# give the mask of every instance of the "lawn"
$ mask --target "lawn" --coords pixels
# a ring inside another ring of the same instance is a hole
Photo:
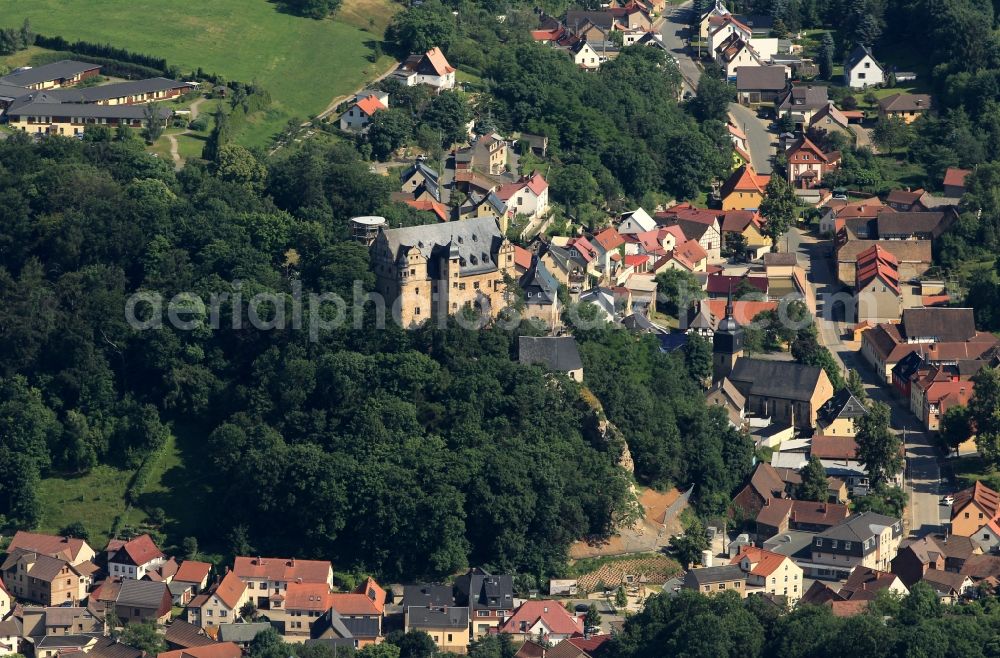
[[[926,173],[920,165],[903,160],[898,160],[897,157],[906,157],[895,155],[878,155],[884,182],[881,187],[887,190],[908,188],[915,189],[921,187],[924,183],[927,177]]]
[[[103,546],[106,542],[116,516],[125,514],[124,493],[133,473],[103,465],[97,467],[85,476],[66,478],[53,477],[43,479],[39,488],[42,511],[41,532],[54,532],[74,521],[81,521],[88,531],[93,544]],[[137,510],[130,514],[136,522],[144,519],[144,514]]]
[[[126,10],[119,0],[33,0],[29,3],[12,0],[0,0],[1,26],[18,26],[28,17],[36,31],[46,35],[104,43],[160,57],[187,72],[200,68],[231,80],[258,81],[274,97],[274,111],[256,119],[238,138],[247,145],[263,145],[292,118],[306,119],[322,111],[334,97],[351,93],[391,64],[388,56],[373,64],[366,59],[397,6],[389,0],[345,0],[341,20],[311,20],[282,13],[268,0],[216,0],[207,3],[194,0],[131,0]],[[23,65],[33,56],[29,50],[16,55],[25,61],[4,60],[7,66]]]
[[[81,521],[89,532],[93,545],[104,546],[116,516],[122,516],[125,525],[135,527],[149,522],[145,510],[160,506],[165,512],[166,522],[161,529],[167,536],[166,548],[180,546],[183,537],[196,536],[208,545],[202,548],[214,548],[208,540],[213,529],[206,524],[208,508],[191,502],[210,500],[207,488],[208,475],[201,469],[197,454],[198,435],[184,426],[175,428],[150,476],[149,483],[139,499],[139,506],[126,511],[124,495],[134,473],[102,464],[81,477],[51,477],[43,479],[39,488],[42,507],[41,532],[54,532],[74,521]]]
[[[958,488],[964,488],[972,485],[977,481],[982,480],[987,486],[996,487],[1000,479],[1000,475],[981,457],[977,454],[948,459],[944,463],[943,472],[948,476],[952,477]]]

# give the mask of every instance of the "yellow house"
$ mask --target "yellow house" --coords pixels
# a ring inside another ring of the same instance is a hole
[[[139,128],[144,125],[146,108],[140,105],[110,105],[67,103],[58,103],[39,101],[24,104],[19,106],[15,103],[6,112],[10,126],[31,134],[55,134],[69,136],[83,134],[88,126],[103,125],[114,127],[122,125],[132,128]],[[161,118],[165,120],[172,114],[169,110],[160,109]]]
[[[879,115],[883,118],[900,118],[907,124],[911,123],[931,109],[932,99],[930,95],[921,94],[897,93],[879,100]]]
[[[461,221],[394,229],[381,229],[371,248],[372,264],[376,277],[376,288],[385,301],[385,309],[405,327],[418,325],[428,319],[456,313],[467,305],[481,308],[493,319],[508,303],[505,276],[516,277],[513,245],[504,236],[495,218],[487,217]]]
[[[98,75],[101,66],[96,64],[71,60],[61,60],[53,63],[33,67],[11,73],[2,78],[5,84],[23,87],[33,90],[55,89],[72,86],[84,80]]]
[[[771,239],[763,234],[763,220],[758,213],[746,210],[733,210],[727,212],[723,218],[721,230],[723,245],[736,234],[743,236],[748,251],[756,253],[771,247],[772,243]]]
[[[404,631],[416,630],[425,632],[431,637],[439,651],[463,654],[467,653],[470,640],[470,623],[468,607],[447,606],[408,606],[405,611],[404,626]]]
[[[741,598],[746,597],[746,574],[738,563],[729,565],[711,566],[690,569],[684,579],[684,586],[706,595],[710,595],[727,591],[736,591]]]
[[[1000,497],[997,492],[977,481],[974,486],[957,493],[953,504],[951,518],[952,534],[960,536],[973,537],[985,525],[990,521],[998,519],[1000,508]]]
[[[760,207],[765,195],[765,188],[770,180],[770,176],[756,173],[751,165],[745,164],[734,171],[723,185],[720,193],[722,200],[722,207],[723,211],[736,210],[754,210]]]
[[[852,437],[856,435],[855,421],[864,416],[867,412],[866,406],[845,388],[838,392],[821,406],[817,418],[817,422],[822,434],[827,436]]]

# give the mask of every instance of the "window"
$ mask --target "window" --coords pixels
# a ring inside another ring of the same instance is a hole
[[[845,541],[844,546],[845,550],[851,550],[852,544],[850,541]]]
[[[718,586],[718,590],[725,590],[726,588],[726,587],[725,583],[719,583]]]
[[[984,533],[983,535],[983,539],[985,540],[989,540],[990,538],[989,533]]]
[[[410,269],[410,275],[415,275],[415,269]]]
[[[478,610],[477,612],[477,616],[482,617],[487,617],[491,614],[489,610]]]
[[[213,610],[208,608],[206,612],[207,616],[212,617],[213,615]]]
[[[816,547],[822,547],[823,545],[823,540],[821,539],[816,539],[816,544],[815,542]]]
[[[476,282],[473,282],[473,288],[477,290],[480,288],[480,284],[477,280]]]
[[[969,512],[965,512],[964,514],[964,518],[966,519],[970,518],[970,516]]]
[[[836,540],[831,540],[831,548],[836,549],[838,546],[838,541]]]
[[[420,315],[421,311],[420,307],[416,307],[414,310],[414,314],[416,315]]]
[[[448,642],[451,643],[453,640],[453,635],[449,633],[447,637]]]
[[[459,283],[458,286],[459,290],[465,290],[466,288],[466,284],[464,283]]]
[[[219,616],[222,617],[227,617],[228,611],[226,610],[221,610]]]

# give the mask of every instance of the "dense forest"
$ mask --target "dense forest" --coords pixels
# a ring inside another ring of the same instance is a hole
[[[0,145],[0,288],[5,311],[0,333],[0,402],[5,410],[0,435],[0,510],[10,527],[32,527],[40,520],[36,488],[41,476],[84,473],[103,462],[134,470],[162,446],[173,426],[196,436],[212,476],[209,496],[228,512],[200,530],[201,545],[234,552],[259,551],[329,557],[338,565],[395,577],[441,576],[475,563],[543,575],[560,570],[570,541],[608,535],[614,522],[633,513],[628,474],[617,465],[623,445],[597,430],[603,413],[569,380],[516,364],[516,336],[534,329],[468,331],[452,325],[406,332],[396,327],[329,330],[312,342],[307,331],[232,329],[235,300],[222,302],[220,328],[137,330],[122,312],[133,291],[155,292],[167,300],[184,291],[208,300],[213,293],[273,292],[276,306],[290,302],[293,289],[339,293],[349,300],[356,280],[364,291],[373,287],[366,248],[345,240],[347,217],[375,212],[397,223],[418,223],[428,218],[389,201],[388,179],[372,174],[351,145],[305,146],[267,165],[242,147],[222,146],[215,162],[190,164],[177,174],[126,135],[94,130],[83,141],[53,137],[37,143],[17,134]],[[668,356],[655,341],[600,327],[580,332],[589,386],[629,441],[640,484],[702,484],[704,505],[717,511],[750,466],[751,446],[704,406],[697,381],[707,369],[709,353],[703,342]]]

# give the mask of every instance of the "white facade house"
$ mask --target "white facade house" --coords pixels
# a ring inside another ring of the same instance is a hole
[[[356,97],[354,103],[339,117],[339,126],[341,130],[349,132],[363,132],[367,130],[368,126],[376,113],[389,107],[389,97],[387,93],[376,91],[366,91]]]
[[[517,182],[501,186],[496,191],[497,198],[506,203],[508,210],[516,215],[523,215],[533,218],[543,217],[548,211],[549,207],[548,193],[549,189],[548,183],[539,172],[534,172],[530,175],[522,178]]]
[[[725,18],[722,24],[714,29],[709,36],[709,44],[710,52],[715,52],[720,45],[733,34],[739,34],[743,40],[748,41],[752,39],[752,32],[750,28],[738,21],[730,15]]]
[[[753,38],[749,40],[749,44],[755,51],[760,59],[764,62],[769,62],[774,56],[778,54],[779,44],[780,39],[767,37],[769,38]]]
[[[572,50],[574,62],[578,67],[592,70],[600,67],[601,59],[600,55],[585,41],[580,41]]]
[[[844,67],[844,84],[853,89],[862,89],[873,86],[881,85],[886,82],[886,74],[881,65],[877,62],[868,48],[858,45],[847,57]]]
[[[450,65],[440,49],[435,47],[425,53],[410,55],[400,66],[392,76],[408,86],[425,85],[433,87],[438,90],[453,89],[456,83],[455,68]]]
[[[643,208],[639,207],[634,211],[629,212],[622,215],[621,222],[617,229],[620,234],[635,234],[654,230],[657,226],[655,221]]]
[[[108,572],[110,576],[134,580],[141,580],[150,572],[163,565],[166,561],[166,557],[158,548],[149,535],[145,534],[114,547],[109,546]]]
[[[971,539],[973,543],[980,547],[984,553],[989,553],[996,550],[1000,545],[1000,525],[992,520],[982,526]]]

